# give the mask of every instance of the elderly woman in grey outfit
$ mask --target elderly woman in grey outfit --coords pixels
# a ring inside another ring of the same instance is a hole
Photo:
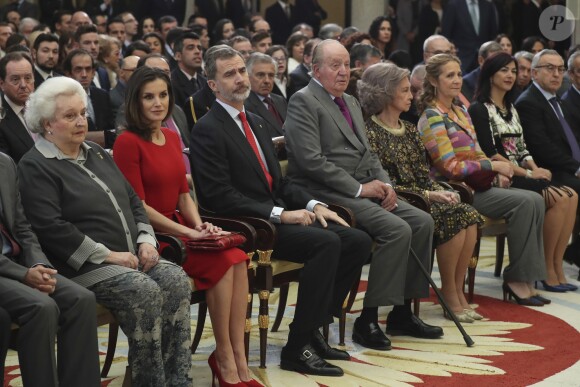
[[[180,267],[159,258],[156,249],[157,242],[140,200],[108,154],[96,144],[84,141],[87,130],[87,96],[80,84],[72,79],[63,77],[46,80],[28,100],[25,117],[29,130],[39,135],[36,144],[21,160],[19,166],[20,188],[25,211],[45,252],[59,273],[94,292],[98,303],[110,309],[117,319],[129,342],[129,363],[131,367],[133,386],[191,386],[190,326],[189,315],[190,284],[187,277]]]

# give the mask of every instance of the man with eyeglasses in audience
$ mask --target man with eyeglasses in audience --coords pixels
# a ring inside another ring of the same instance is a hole
[[[2,99],[3,112],[0,118],[3,118],[0,124],[0,150],[10,156],[16,163],[34,144],[38,136],[28,130],[24,117],[25,104],[30,94],[35,90],[34,83],[33,64],[31,59],[28,54],[20,52],[14,52],[8,54],[0,60],[0,87],[4,95]]]
[[[228,40],[228,45],[238,51],[242,55],[243,59],[247,62],[247,61],[254,51],[251,43],[249,39],[241,35],[237,35]]]
[[[136,67],[139,60],[139,56],[132,55],[122,59],[119,71],[118,81],[116,85],[109,94],[111,103],[111,106],[113,110],[113,116],[115,116],[125,101],[125,96],[126,86],[128,81]]]
[[[555,50],[545,49],[534,55],[531,66],[532,84],[520,95],[515,104],[521,123],[527,147],[539,167],[549,169],[552,173],[552,185],[567,186],[580,193],[580,129],[573,119],[574,110],[567,103],[563,103],[556,94],[561,85],[566,68],[563,59]],[[566,250],[564,259],[580,263],[580,238],[576,237],[577,238]]]

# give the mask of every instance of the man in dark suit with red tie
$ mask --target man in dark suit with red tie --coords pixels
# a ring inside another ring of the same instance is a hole
[[[270,136],[262,119],[244,110],[244,101],[251,90],[245,64],[241,54],[227,45],[211,47],[205,55],[208,83],[217,98],[209,112],[200,119],[192,130],[190,146],[192,171],[201,205],[220,215],[247,215],[271,220],[277,227],[277,238],[272,257],[306,264],[301,275],[295,312],[287,343],[281,353],[281,368],[304,373],[331,376],[342,376],[342,368],[327,363],[325,359],[349,360],[348,353],[331,348],[322,338],[319,327],[332,321],[332,315],[338,315],[344,299],[355,278],[356,272],[368,259],[371,240],[358,230],[345,227],[345,223],[323,203],[316,201],[306,190],[297,188],[290,180],[283,177]]]
[[[283,125],[286,118],[287,106],[286,100],[282,97],[272,93],[277,69],[277,63],[268,55],[260,53],[253,53],[247,61],[246,64],[251,86],[251,91],[250,95],[244,104],[247,110],[259,116],[265,120],[268,131],[272,137],[283,136]]]

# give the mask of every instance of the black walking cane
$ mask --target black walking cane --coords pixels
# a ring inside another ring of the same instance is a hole
[[[435,292],[443,308],[447,314],[453,321],[461,333],[465,342],[468,347],[472,347],[474,344],[474,342],[469,335],[468,335],[455,315],[450,309],[446,303],[428,271],[425,268],[420,260],[412,249],[409,250],[423,274],[427,279],[431,286]]]

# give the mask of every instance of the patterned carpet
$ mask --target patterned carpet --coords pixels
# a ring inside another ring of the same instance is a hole
[[[270,333],[268,339],[267,369],[257,368],[259,358],[257,319],[254,317],[249,360],[252,372],[261,382],[271,386],[412,386],[421,384],[431,386],[528,386],[580,386],[580,291],[561,294],[541,292],[553,301],[551,305],[540,308],[529,308],[502,302],[501,281],[493,276],[495,246],[493,239],[483,241],[476,279],[476,296],[474,302],[479,305],[478,311],[487,317],[484,321],[463,325],[476,344],[469,349],[453,323],[444,319],[440,307],[433,296],[421,303],[421,318],[432,324],[443,326],[445,333],[444,337],[437,340],[422,340],[403,336],[391,337],[393,350],[384,352],[369,350],[353,343],[350,338],[352,325],[358,313],[348,315],[345,349],[351,353],[353,360],[349,362],[333,362],[345,369],[345,376],[338,378],[314,377],[283,371],[278,367],[280,350],[284,344],[293,312],[290,300],[285,314],[285,318],[278,333]],[[192,371],[196,386],[211,386],[211,376],[206,361],[214,346],[210,323],[208,318],[198,352],[193,355],[194,365]],[[117,345],[116,356],[108,378],[103,380],[102,386],[121,387],[127,361],[127,341],[121,333]],[[21,386],[16,353],[11,351],[6,362],[8,386]],[[104,357],[107,341],[107,328],[99,329],[99,343]],[[332,324],[329,343],[334,346],[338,341],[338,325]],[[571,266],[565,267],[570,282],[575,283],[578,270]],[[278,293],[271,295],[271,321],[273,320]],[[361,310],[363,295],[362,291],[357,297],[353,310]],[[379,308],[380,322],[384,324],[389,308]],[[291,289],[289,300],[295,299],[295,289]],[[438,273],[435,267],[433,277],[438,283]],[[198,308],[192,307],[193,318]],[[191,326],[195,329],[195,317]],[[257,316],[257,307],[252,316]]]

